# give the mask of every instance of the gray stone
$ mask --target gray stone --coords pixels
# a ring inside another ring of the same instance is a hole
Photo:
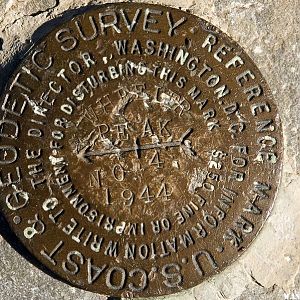
[[[300,293],[300,217],[300,180],[299,171],[300,167],[299,142],[300,112],[299,65],[299,0],[214,0],[210,1],[202,0],[163,0],[155,2],[187,9],[212,23],[229,35],[241,45],[259,67],[269,84],[274,95],[283,124],[285,148],[282,181],[274,208],[264,228],[253,244],[240,259],[220,274],[195,288],[180,294],[162,298],[164,299],[206,299],[210,300],[231,299],[283,299]],[[28,44],[34,31],[46,21],[54,18],[66,10],[98,2],[69,0],[59,1],[0,1],[0,62],[2,67],[7,64],[12,68],[16,59],[15,55],[21,51]],[[1,241],[0,246],[0,299],[73,299],[101,299],[100,296],[70,287],[53,279],[34,267],[8,246],[5,241]],[[0,86],[7,79],[1,71]]]

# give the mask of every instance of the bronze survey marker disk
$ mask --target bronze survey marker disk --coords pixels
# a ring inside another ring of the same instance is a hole
[[[173,293],[195,286],[210,276],[219,272],[239,256],[255,237],[270,212],[279,182],[282,153],[280,120],[269,89],[256,66],[238,45],[212,25],[194,15],[175,9],[157,5],[121,3],[104,5],[75,18],[57,28],[31,50],[11,79],[1,99],[0,148],[1,212],[20,241],[41,263],[60,277],[81,288],[104,294],[128,297],[154,296]]]

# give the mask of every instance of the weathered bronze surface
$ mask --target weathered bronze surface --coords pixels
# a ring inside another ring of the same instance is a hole
[[[271,209],[279,182],[282,152],[280,120],[269,89],[256,66],[238,45],[212,25],[195,16],[177,9],[156,5],[121,3],[104,5],[61,25],[31,50],[11,79],[1,99],[0,150],[1,212],[18,238],[40,262],[59,276],[78,287],[103,294],[127,297],[153,296],[173,293],[195,286],[210,276],[219,272],[239,256],[256,236]]]

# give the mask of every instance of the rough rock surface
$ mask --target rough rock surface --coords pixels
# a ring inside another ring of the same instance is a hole
[[[209,21],[228,34],[242,46],[262,71],[272,90],[282,119],[284,135],[285,151],[282,180],[274,208],[264,228],[253,244],[239,260],[220,274],[195,288],[175,296],[164,297],[163,299],[206,299],[210,300],[235,299],[243,300],[252,299],[300,299],[300,175],[299,135],[300,119],[300,91],[298,81],[300,60],[299,37],[300,4],[297,0],[166,0],[154,2],[184,8]],[[10,71],[22,56],[22,50],[48,30],[42,30],[32,35],[45,21],[55,18],[65,11],[79,8],[89,4],[98,4],[100,1],[50,0],[0,0],[0,89],[6,80],[3,69]],[[53,279],[37,269],[14,251],[4,240],[0,240],[0,299],[37,299],[42,300],[61,299],[80,300],[105,299],[107,298],[70,287]]]

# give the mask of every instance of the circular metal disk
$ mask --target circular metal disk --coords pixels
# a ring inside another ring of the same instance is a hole
[[[278,186],[281,166],[282,148],[280,120],[269,89],[257,67],[238,45],[218,29],[200,18],[183,11],[158,5],[120,3],[100,6],[58,27],[30,50],[22,63],[13,75],[1,99],[0,158],[1,212],[18,239],[42,264],[61,278],[78,287],[103,294],[127,297],[153,296],[173,293],[195,286],[232,263],[254,239],[270,212]]]

